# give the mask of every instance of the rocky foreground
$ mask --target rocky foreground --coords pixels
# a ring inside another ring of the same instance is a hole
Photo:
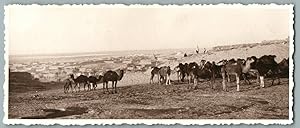
[[[282,79],[281,85],[270,85],[271,79],[266,82],[267,88],[261,88],[252,80],[252,85],[241,84],[241,92],[236,92],[235,82],[230,83],[229,92],[223,92],[221,88],[221,80],[218,80],[216,84],[218,88],[215,90],[211,89],[208,82],[201,82],[196,89],[187,89],[187,83],[173,83],[173,85],[167,85],[149,84],[120,87],[117,94],[104,94],[101,86],[96,90],[64,94],[62,89],[54,89],[46,91],[37,92],[17,93],[11,95],[9,99],[9,118],[60,118],[93,119],[156,119],[160,118],[169,119],[245,119],[288,119],[289,115],[289,90],[288,79]]]

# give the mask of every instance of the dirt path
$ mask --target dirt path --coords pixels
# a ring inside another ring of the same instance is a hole
[[[221,91],[221,80],[216,81],[218,89],[212,90],[207,82],[200,83],[195,90],[188,90],[185,83],[166,86],[167,85],[148,84],[119,87],[118,94],[104,94],[100,86],[97,90],[91,91],[83,91],[76,93],[72,93],[64,94],[62,89],[55,89],[39,92],[29,92],[25,93],[11,94],[9,101],[9,118],[82,118],[87,119],[98,118],[132,118],[155,118],[202,119],[288,119],[288,79],[282,79],[282,83],[279,85],[267,86],[266,88],[261,88],[252,81],[253,85],[246,85],[242,84],[241,88],[241,92],[236,92],[235,82],[229,84],[229,92],[225,92]],[[270,80],[265,84],[270,85]]]

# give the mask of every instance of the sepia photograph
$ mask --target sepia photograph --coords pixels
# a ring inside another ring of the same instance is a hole
[[[67,125],[104,124],[135,124],[139,123],[150,124],[181,124],[185,125],[196,124],[288,124],[293,123],[293,89],[294,85],[293,70],[294,36],[293,5],[278,5],[274,4],[264,5],[253,4],[249,5],[233,4],[201,5],[104,5],[5,5],[5,52],[4,117],[4,124],[63,124]]]

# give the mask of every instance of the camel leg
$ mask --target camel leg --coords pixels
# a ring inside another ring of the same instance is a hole
[[[170,85],[168,83],[168,79],[169,79],[167,74],[166,79],[166,85]]]
[[[256,80],[257,84],[260,84],[260,76],[258,71],[255,71],[257,78]]]
[[[251,85],[251,82],[248,78],[246,73],[245,77],[249,85]]]
[[[65,92],[69,92],[69,87],[71,86],[70,83],[67,83],[67,88],[66,89],[67,91]]]
[[[117,93],[117,81],[115,81],[115,93]]]
[[[87,91],[90,91],[90,84],[88,82],[86,85],[87,87]]]
[[[162,76],[161,75],[157,75],[158,77],[158,83],[161,84],[161,78]]]
[[[67,83],[65,83],[64,88],[64,93],[66,93],[66,87]]]
[[[71,82],[70,85],[71,93],[73,93],[73,87]]]
[[[150,79],[150,84],[153,83],[153,79],[154,75],[152,73]]]
[[[188,79],[188,84],[192,83],[191,82],[191,76],[189,74]]]
[[[227,73],[228,82],[231,82],[230,77],[231,76]]]
[[[260,76],[260,87],[264,88],[265,84],[264,86],[264,76]]]
[[[249,85],[251,84],[246,75],[246,74],[243,73],[242,76],[244,80],[245,83]]]
[[[109,87],[108,89],[109,80],[106,84],[106,89],[109,94]]]
[[[89,83],[88,86],[88,90],[92,90],[93,84],[94,83]]]
[[[222,77],[223,81],[222,80],[223,91],[227,91],[226,84],[226,74],[224,73],[222,73]],[[227,75],[227,77],[228,77],[228,76]]]
[[[212,89],[215,89],[216,88],[214,83],[216,82],[212,79],[210,81],[210,85]]]
[[[211,88],[214,89],[215,89],[215,84],[214,86],[215,80],[215,73],[212,73],[212,77],[210,81],[211,81],[210,84],[211,84]]]
[[[84,83],[84,89],[86,85],[87,88],[87,91],[89,91],[89,85],[86,83]]]
[[[198,82],[198,78],[195,77],[194,80],[194,84],[193,82],[194,86],[194,90],[196,87]]]
[[[112,81],[112,95],[114,92],[114,83],[116,82]]]
[[[237,90],[239,93],[240,89],[240,85],[239,84],[240,80],[239,76],[241,75],[236,74],[236,78]]]
[[[180,74],[181,73],[177,72],[178,84],[180,81]]]
[[[77,89],[77,83],[75,83],[74,86],[74,90],[75,94],[77,91],[76,87]]]
[[[274,81],[275,81],[274,74],[273,72],[272,74],[272,81],[271,85],[273,85]]]
[[[113,86],[114,82],[112,81],[111,80],[112,84],[112,88],[113,90]],[[108,93],[110,93],[109,90],[108,88]]]
[[[64,93],[67,93],[68,91],[68,86],[69,86],[67,82],[64,87]]]
[[[185,73],[181,74],[181,81],[184,82],[185,74],[183,74]]]
[[[80,92],[80,83],[78,83],[77,86],[77,91]]]
[[[168,85],[171,85],[170,75],[168,75]]]
[[[105,95],[105,83],[107,82],[103,82],[103,92]]]
[[[89,84],[85,83],[86,87],[87,87],[87,91],[89,91]]]
[[[114,81],[112,81],[112,90],[115,90],[114,89]],[[111,92],[113,95],[113,91]]]
[[[168,85],[168,79],[166,75],[166,77],[165,84]]]
[[[97,87],[97,83],[95,83],[94,85],[94,89],[95,91]]]

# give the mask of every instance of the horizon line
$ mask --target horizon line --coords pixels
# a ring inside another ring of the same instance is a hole
[[[95,51],[87,52],[89,51],[79,52],[69,52],[53,53],[35,53],[29,54],[31,53],[21,54],[9,54],[9,56],[31,56],[29,55],[36,56],[41,56],[56,55],[61,55],[76,54],[91,54],[96,53],[111,52],[123,52],[138,51],[144,51],[159,50],[173,50],[188,49],[197,49],[195,48],[166,48],[168,49],[163,48],[161,49],[137,49],[129,50],[131,49],[127,50],[107,50],[99,51]],[[208,48],[207,46],[206,48]]]

